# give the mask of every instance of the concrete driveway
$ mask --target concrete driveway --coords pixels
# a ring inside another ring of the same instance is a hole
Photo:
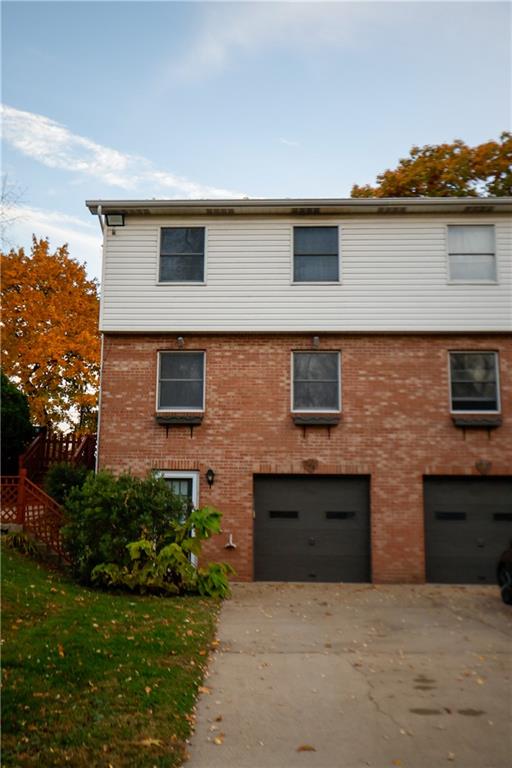
[[[196,730],[190,746],[189,768],[357,768],[365,767],[437,768],[444,765],[465,768],[508,768],[512,765],[511,692],[511,660],[512,609],[501,604],[497,587],[485,587],[262,584],[234,584],[232,599],[223,604],[218,635],[220,643],[213,657],[198,705]]]

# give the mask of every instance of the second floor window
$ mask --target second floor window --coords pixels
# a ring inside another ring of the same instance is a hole
[[[449,280],[457,282],[497,282],[494,225],[449,225],[448,231]]]
[[[452,412],[499,412],[498,376],[497,354],[493,352],[450,352],[451,405]]]
[[[293,411],[324,411],[331,412],[340,410],[340,360],[338,352],[294,352],[293,357]]]
[[[159,282],[187,282],[200,283],[204,282],[205,231],[204,227],[166,227],[161,229],[160,257],[159,270]]]
[[[293,247],[294,251],[293,264],[293,282],[339,282],[339,237],[338,226],[322,226],[308,227],[298,226],[293,228]]]
[[[181,410],[204,411],[204,352],[159,352],[158,399],[158,410]]]

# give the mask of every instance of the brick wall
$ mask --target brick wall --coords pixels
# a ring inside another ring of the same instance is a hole
[[[422,479],[425,474],[479,475],[475,463],[482,459],[491,462],[490,475],[512,474],[512,339],[504,335],[321,335],[320,350],[339,350],[342,354],[342,421],[333,429],[295,427],[290,415],[291,351],[312,349],[311,334],[185,335],[185,350],[206,350],[206,408],[203,423],[191,432],[188,426],[166,428],[155,422],[157,351],[178,349],[176,335],[110,335],[105,336],[99,457],[100,466],[143,475],[152,469],[200,470],[200,505],[211,504],[223,510],[223,535],[208,543],[204,556],[231,561],[240,579],[252,579],[252,482],[255,473],[305,473],[304,460],[317,459],[316,474],[371,474],[372,570],[374,582],[424,580],[423,496]],[[493,431],[455,428],[449,412],[448,350],[468,350],[493,350],[499,352],[503,425]],[[209,466],[217,473],[213,488],[209,488],[203,476]],[[238,548],[234,550],[223,549],[230,531]]]

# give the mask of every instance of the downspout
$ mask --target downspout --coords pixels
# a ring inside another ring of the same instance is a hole
[[[97,214],[101,229],[103,236],[105,236],[105,226],[102,215],[102,207],[100,203],[97,208]]]
[[[102,386],[103,368],[104,346],[104,335],[102,332],[101,337],[100,368],[100,374],[98,400],[98,414],[97,423],[96,446],[95,473],[97,473],[99,469],[100,441],[101,408],[102,402]],[[102,207],[100,203],[97,209],[97,214],[103,236],[102,249],[102,278],[104,277],[105,261],[105,226],[102,215]]]
[[[102,383],[103,367],[104,345],[104,335],[101,334],[100,368],[99,390],[98,397],[98,414],[97,421],[96,444],[95,470],[96,474],[99,470],[100,441],[101,408],[102,404]]]

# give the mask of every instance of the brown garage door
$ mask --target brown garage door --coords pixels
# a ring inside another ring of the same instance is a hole
[[[254,482],[255,513],[254,528],[254,551],[255,579],[272,581],[367,582],[370,577],[369,478],[340,476],[275,476],[256,476]]]
[[[424,480],[426,564],[427,581],[441,583],[496,583],[496,561],[507,547],[512,535],[512,478],[458,478],[437,477]]]

